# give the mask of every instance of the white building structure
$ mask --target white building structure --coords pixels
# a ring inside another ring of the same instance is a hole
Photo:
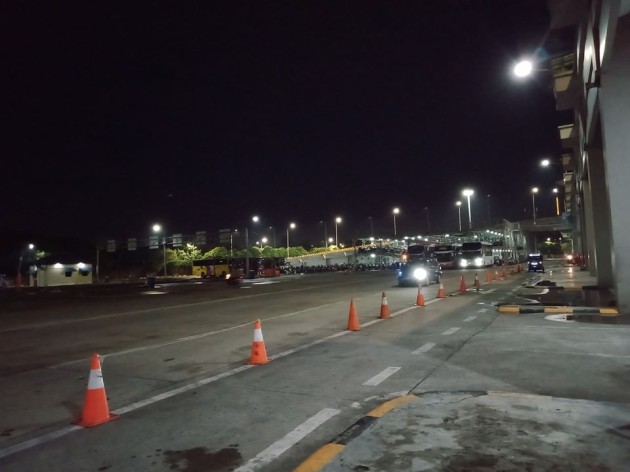
[[[39,265],[35,270],[31,270],[31,278],[30,282],[31,286],[38,286],[42,287],[51,286],[76,285],[87,284],[92,284],[93,280],[93,269],[91,264],[79,262],[75,264],[68,264],[56,263],[48,265]]]

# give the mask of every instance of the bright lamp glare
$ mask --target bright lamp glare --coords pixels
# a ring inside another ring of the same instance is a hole
[[[514,74],[518,77],[525,77],[531,74],[533,67],[531,61],[525,61],[527,60],[519,62],[515,65],[514,70]]]
[[[414,278],[419,281],[427,279],[428,273],[425,269],[419,268],[417,269],[415,269],[413,273]]]

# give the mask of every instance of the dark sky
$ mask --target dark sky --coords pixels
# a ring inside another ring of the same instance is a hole
[[[432,231],[453,231],[457,225],[456,202],[467,185],[477,191],[472,200],[473,225],[487,223],[489,207],[491,218],[525,219],[531,216],[531,186],[541,186],[539,213],[552,215],[553,172],[544,172],[536,166],[541,157],[559,157],[553,95],[542,77],[519,83],[509,76],[510,65],[521,55],[537,53],[546,36],[548,20],[545,1],[464,0],[432,2],[335,2],[255,1],[111,3],[2,2],[8,56],[2,60],[9,79],[2,88],[4,124],[1,231],[75,236],[93,240],[147,237],[152,223],[160,221],[171,234],[242,226],[255,213],[283,234],[288,221],[297,221],[300,241],[321,230],[320,220],[327,220],[330,233],[335,215],[344,217],[345,238],[368,235],[370,215],[377,233],[392,233],[392,207],[399,206],[398,234],[419,234],[427,231],[427,212]]]

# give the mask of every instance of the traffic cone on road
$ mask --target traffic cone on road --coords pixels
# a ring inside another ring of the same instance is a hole
[[[110,413],[106,396],[101,368],[99,354],[93,353],[91,360],[91,364],[85,400],[81,418],[73,423],[86,427],[93,427],[111,421],[119,416]]]
[[[502,271],[502,276],[503,278],[507,277],[507,274],[505,265],[504,264]]]
[[[421,288],[422,287],[418,286],[418,291],[417,295],[416,306],[420,306],[422,307],[426,306],[425,300],[421,290]]]
[[[479,278],[478,280],[478,275],[479,274],[475,273],[474,286],[478,288],[480,285]]]
[[[385,292],[382,292],[382,297],[381,302],[380,313],[379,318],[384,319],[390,319],[391,317]]]
[[[251,353],[249,364],[256,365],[261,365],[265,364],[269,362],[267,355],[262,333],[261,324],[260,320],[256,320],[254,324],[254,334]]]
[[[354,304],[353,299],[351,299],[350,306],[348,324],[346,329],[352,331],[356,331],[360,330],[360,326],[356,309]]]
[[[494,280],[496,281],[500,280],[499,279],[498,271],[496,269],[494,272]]]
[[[485,282],[488,283],[492,282],[492,276],[490,270],[486,270],[485,273]]]
[[[444,286],[440,278],[439,288],[437,296],[437,298],[446,298]]]
[[[463,275],[462,274],[460,282],[460,286],[459,290],[461,293],[465,293],[467,290]]]

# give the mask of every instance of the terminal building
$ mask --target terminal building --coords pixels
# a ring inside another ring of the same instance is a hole
[[[611,289],[615,294],[618,308],[623,312],[630,312],[630,239],[627,234],[630,223],[630,187],[627,183],[630,167],[630,0],[548,0],[550,16],[550,30],[544,48],[548,56],[559,119],[558,128],[562,146],[565,206],[572,216],[574,248],[582,255],[591,274],[595,276],[599,287]]]

